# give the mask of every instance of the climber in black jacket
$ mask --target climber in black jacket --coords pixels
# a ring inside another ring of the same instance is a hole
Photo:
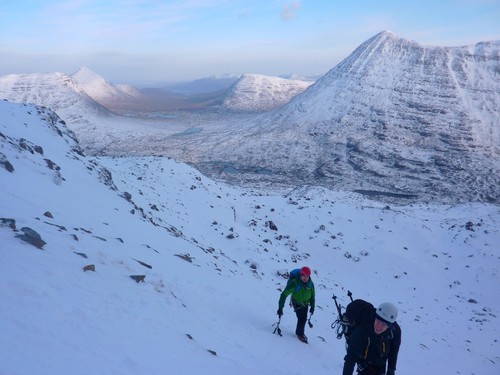
[[[343,375],[352,375],[356,364],[357,364],[359,375],[395,375],[396,366],[399,349],[401,342],[401,329],[396,321],[398,310],[393,304],[385,302],[380,305],[377,310],[374,308],[366,312],[360,323],[351,334],[347,342],[347,353],[344,359]]]

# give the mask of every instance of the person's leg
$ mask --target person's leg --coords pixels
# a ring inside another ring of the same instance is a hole
[[[304,336],[305,332],[305,325],[307,321],[307,313],[308,309],[307,306],[303,306],[295,309],[296,314],[297,318],[296,335],[299,336]]]
[[[384,372],[379,372],[382,371],[380,367],[372,366],[368,366],[364,368],[360,368],[358,365],[357,370],[357,374],[360,375],[380,375],[380,374],[384,375],[386,373]]]

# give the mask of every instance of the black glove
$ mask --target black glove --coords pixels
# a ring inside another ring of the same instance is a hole
[[[315,313],[314,312],[315,309],[312,305],[309,310],[309,311],[311,315]]]
[[[283,314],[283,309],[281,308],[280,308],[277,310],[277,314],[280,318]]]
[[[395,375],[395,370],[393,369],[388,368],[386,374],[387,375]]]

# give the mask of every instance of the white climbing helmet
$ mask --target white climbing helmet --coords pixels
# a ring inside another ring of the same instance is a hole
[[[398,310],[396,306],[391,303],[387,302],[383,302],[385,303],[380,304],[376,312],[377,317],[381,320],[389,324],[391,324],[395,322],[397,318]]]

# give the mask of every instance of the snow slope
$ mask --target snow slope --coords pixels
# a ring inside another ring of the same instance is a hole
[[[3,286],[0,290],[0,373],[12,375],[37,374],[159,374],[163,373],[316,374],[340,373],[345,349],[330,327],[336,316],[331,294],[336,293],[343,304],[347,303],[346,290],[375,303],[393,301],[400,310],[398,320],[403,328],[403,340],[397,372],[407,374],[497,374],[499,370],[499,261],[498,253],[500,212],[498,206],[483,204],[396,207],[379,204],[353,194],[342,194],[319,188],[301,188],[280,193],[237,189],[212,181],[192,168],[168,158],[150,157],[94,158],[84,156],[74,136],[53,112],[41,107],[0,101],[0,272]],[[303,264],[311,267],[317,290],[317,306],[312,329],[306,328],[311,343],[305,346],[293,336],[295,317],[287,306],[281,325],[283,337],[272,334],[279,294],[286,280],[278,275]],[[29,228],[41,237],[33,245],[21,239],[31,233]],[[135,282],[130,276],[146,276],[142,282]],[[270,229],[269,220],[278,226],[276,231]],[[95,271],[83,269],[93,264]]]

